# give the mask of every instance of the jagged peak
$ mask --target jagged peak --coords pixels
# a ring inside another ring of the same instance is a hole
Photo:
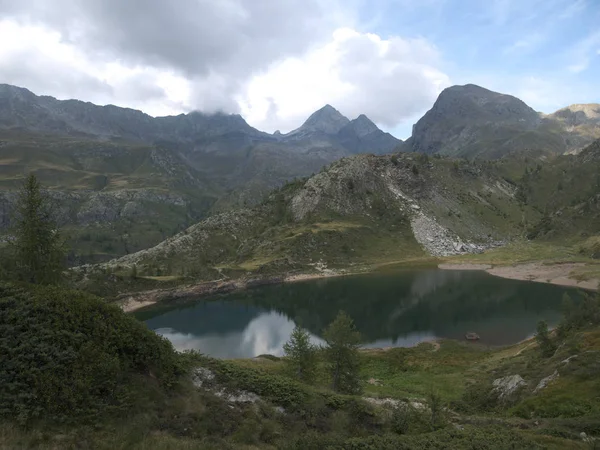
[[[306,130],[320,131],[329,134],[335,134],[345,125],[350,122],[349,119],[344,116],[336,109],[328,104],[311,114],[309,117],[299,129]]]

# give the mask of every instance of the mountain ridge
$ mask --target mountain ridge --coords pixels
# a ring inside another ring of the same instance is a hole
[[[452,86],[443,90],[430,110],[414,125],[412,134],[402,147],[404,151],[414,151],[430,154],[440,154],[457,157],[496,159],[515,151],[521,152],[540,151],[548,155],[557,155],[569,152],[577,152],[600,136],[600,126],[597,130],[592,127],[569,128],[558,112],[547,115],[538,113],[517,97],[492,91],[473,84],[460,86]]]

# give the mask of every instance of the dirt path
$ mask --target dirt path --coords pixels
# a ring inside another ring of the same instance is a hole
[[[571,287],[575,287],[587,290],[598,290],[600,279],[593,279],[582,281],[577,280],[571,277],[572,272],[586,266],[582,263],[569,263],[545,264],[542,262],[536,262],[509,266],[494,266],[483,264],[453,264],[445,263],[438,266],[440,269],[451,270],[483,270],[492,275],[510,279],[539,282]]]

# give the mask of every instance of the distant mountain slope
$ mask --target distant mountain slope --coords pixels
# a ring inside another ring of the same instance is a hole
[[[62,215],[61,222],[71,228],[70,235],[78,258],[107,259],[154,244],[212,212],[255,204],[273,189],[292,179],[311,175],[336,159],[359,152],[389,152],[401,142],[380,130],[366,118],[351,122],[329,105],[311,115],[296,135],[277,136],[259,131],[250,126],[238,115],[192,113],[155,118],[136,110],[111,106],[100,106],[76,100],[61,101],[47,96],[38,96],[23,88],[0,83],[0,235],[6,232],[16,189],[25,174],[31,171],[37,175],[67,213]],[[91,233],[101,237],[101,242],[79,240],[80,235],[88,237]],[[123,233],[130,235],[128,245],[122,238]],[[343,140],[337,133],[344,129]]]
[[[310,147],[325,147],[330,146],[334,148],[343,149],[345,154],[371,153],[378,154],[392,153],[402,142],[402,141],[379,129],[368,117],[363,114],[353,120],[348,119],[330,105],[326,105],[311,115],[301,127],[286,134],[277,134],[276,137],[283,142]]]
[[[583,126],[575,130],[559,113],[543,117],[516,97],[495,92],[470,84],[462,86],[453,86],[442,91],[432,108],[414,125],[411,138],[407,140],[402,149],[408,151],[415,151],[430,154],[441,154],[457,157],[496,159],[512,152],[540,151],[546,154],[561,154],[589,144],[595,136]]]
[[[563,133],[568,152],[578,152],[590,142],[590,139],[600,139],[600,104],[594,103],[590,104],[576,104],[563,108],[548,116],[550,118],[561,123],[565,129]]]

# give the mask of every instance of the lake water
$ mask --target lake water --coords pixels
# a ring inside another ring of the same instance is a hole
[[[205,354],[222,358],[254,357],[263,354],[281,355],[295,323],[309,330],[315,343],[320,343],[323,329],[334,319],[340,309],[351,315],[367,347],[410,346],[436,338],[464,339],[465,333],[476,332],[481,338],[480,343],[497,346],[516,343],[533,335],[538,321],[544,319],[551,325],[560,321],[560,307],[564,291],[573,294],[573,290],[551,285],[498,278],[481,271],[451,271],[432,269],[320,279],[258,287],[239,292],[205,298],[172,307],[140,312],[136,316],[158,333],[168,338],[178,350],[195,349]]]

